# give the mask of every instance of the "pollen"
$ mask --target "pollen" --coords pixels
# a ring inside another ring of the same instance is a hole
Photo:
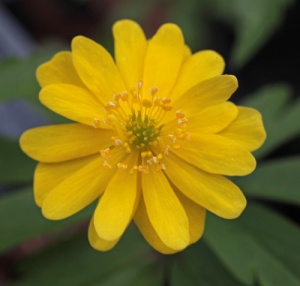
[[[112,96],[112,100],[106,103],[104,109],[108,116],[102,121],[109,125],[116,131],[116,135],[112,137],[112,146],[100,152],[106,166],[111,167],[108,161],[113,155],[113,149],[122,148],[125,155],[134,152],[139,152],[137,164],[129,168],[131,174],[137,171],[146,175],[153,166],[155,170],[160,171],[165,169],[164,160],[164,156],[167,156],[172,149],[178,149],[186,142],[190,140],[190,135],[186,130],[188,120],[185,113],[181,110],[173,111],[172,102],[171,98],[163,97],[159,94],[159,88],[155,86],[151,87],[148,93],[143,93],[143,81],[138,81],[137,85],[128,91],[120,91]],[[165,132],[164,129],[166,124],[165,119],[165,115],[170,112],[174,112],[174,120],[178,127],[172,132]],[[120,162],[116,164],[119,169],[129,169],[126,164]],[[95,119],[94,124],[95,129],[101,122]]]

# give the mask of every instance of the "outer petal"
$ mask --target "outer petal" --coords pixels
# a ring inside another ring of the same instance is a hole
[[[21,150],[30,157],[38,161],[45,162],[59,162],[82,157],[97,153],[102,149],[104,149],[111,145],[111,137],[114,133],[113,131],[93,128],[78,124],[63,124],[57,125],[33,128],[23,133],[20,139]]]
[[[144,60],[145,55],[147,46],[147,41],[143,31],[139,25],[133,21],[129,20],[123,20],[115,23],[113,27],[113,31],[115,42],[115,57],[117,65],[126,83],[127,89],[129,90],[137,85],[138,81],[142,80],[143,76]]]
[[[70,175],[53,189],[44,200],[42,206],[42,213],[46,218],[56,220],[63,219],[70,216],[79,211],[88,205],[101,195],[113,174],[113,171],[103,165],[103,160],[99,155],[98,157]]]
[[[92,217],[92,218],[89,225],[88,236],[89,241],[92,247],[97,250],[102,251],[107,251],[111,249],[116,245],[119,240],[119,238],[113,241],[106,241],[99,237],[96,231],[94,224],[94,217]]]
[[[162,97],[166,97],[173,86],[178,75],[182,62],[184,54],[184,49],[185,49],[183,36],[181,30],[175,24],[166,24],[161,26],[155,35],[149,42],[145,60],[144,79],[144,93],[147,94],[149,89],[154,86],[159,87],[159,93]]]
[[[39,163],[35,171],[34,178],[34,195],[37,205],[41,207],[44,200],[48,195],[52,189],[53,189],[63,181],[65,180],[74,173],[78,171],[99,157],[96,153],[95,155],[59,163]]]
[[[42,87],[44,87],[51,84],[55,84],[62,83],[74,85],[84,87],[84,85],[80,79],[73,65],[71,52],[63,51],[65,52],[60,52],[55,55],[51,60],[43,64],[38,68],[36,73],[38,81]]]
[[[201,51],[193,55],[186,60],[182,66],[180,74],[172,91],[170,97],[174,100],[191,88],[200,82],[213,77],[221,75],[223,73],[225,65],[223,58],[219,54],[215,52],[210,50]]]
[[[104,116],[104,111],[102,103],[98,101],[96,97],[86,89],[81,88],[73,85],[63,84],[55,84],[53,85],[49,85],[42,89],[40,93],[40,101],[46,106],[50,109],[59,114],[65,117],[70,119],[87,125],[92,126],[96,118],[101,120]],[[104,128],[108,128],[100,121],[101,127]]]
[[[74,66],[81,79],[88,88],[104,103],[111,101],[114,94],[125,90],[125,85],[115,64],[111,56],[102,46],[91,40],[82,36],[76,36],[72,42],[72,53]]]
[[[150,221],[158,236],[166,246],[175,250],[182,250],[188,245],[190,240],[189,235],[189,225],[188,218],[184,209],[163,173],[151,170],[148,174],[142,176],[142,187],[145,204]]]
[[[179,191],[175,189],[175,192],[182,205],[184,208],[188,218],[189,222],[189,224],[190,244],[197,242],[203,234],[204,228],[205,223],[206,211],[203,207],[197,204],[196,203],[185,196]]]
[[[222,75],[201,82],[190,89],[179,98],[173,105],[175,110],[180,109],[184,111],[187,115],[198,113],[202,109],[206,108],[210,106],[222,103],[228,100],[233,93],[234,93],[238,86],[237,80],[234,76],[230,75]]]
[[[172,254],[177,252],[180,250],[175,250],[166,246],[161,240],[158,236],[151,223],[148,216],[143,198],[141,198],[140,203],[136,211],[134,218],[134,220],[140,231],[149,244],[155,249],[159,252],[165,254]]]
[[[137,171],[130,175],[128,170],[118,169],[106,189],[104,194],[101,198],[94,214],[94,224],[98,236],[107,241],[113,241],[117,239],[121,236],[132,219],[135,208],[136,201],[139,199],[139,192],[140,190],[137,185]],[[130,166],[137,165],[137,154],[132,154],[124,163]]]
[[[199,205],[221,217],[229,219],[238,217],[244,209],[246,205],[246,200],[243,194],[237,186],[223,176],[216,175],[207,173],[197,168],[178,158],[174,154],[169,154],[169,156],[165,156],[164,160],[166,167],[165,171],[171,182],[186,196]]]
[[[257,110],[251,108],[243,107],[238,107],[239,112],[237,117],[226,129],[222,130],[219,134],[241,145],[249,151],[253,151],[259,148],[264,142],[266,138],[266,133],[263,124],[262,120],[261,115]]]
[[[251,153],[240,145],[219,135],[209,134],[203,134],[191,133],[191,142],[185,142],[179,150],[170,149],[181,158],[199,168],[210,173],[227,175],[232,176],[242,176],[253,172],[256,166],[256,162]]]
[[[195,114],[188,114],[188,119],[187,130],[191,130],[192,132],[211,133],[215,133],[220,131],[227,127],[236,117],[238,113],[238,109],[233,103],[229,102],[225,102],[220,104],[211,106],[203,110],[201,110]],[[178,126],[177,121],[173,119],[164,127],[164,130],[173,132]]]

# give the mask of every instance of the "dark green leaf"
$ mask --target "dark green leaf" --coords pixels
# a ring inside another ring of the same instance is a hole
[[[0,138],[0,184],[14,184],[27,183],[32,181],[33,175],[34,170],[36,163],[24,154],[21,150],[19,146],[18,142],[12,141],[8,139]]]
[[[143,285],[156,286],[162,285],[162,268],[155,268],[155,263],[158,257],[150,248],[135,228],[129,228],[126,232],[124,236],[114,249],[105,253],[98,252],[92,249],[87,242],[86,233],[77,235],[34,256],[24,260],[19,264],[19,269],[23,275],[15,285],[30,286],[50,285],[69,286],[101,285],[110,286],[116,285],[133,286]]]
[[[41,213],[39,208],[34,204],[33,192],[31,188],[15,192],[2,196],[0,202],[0,227],[1,231],[0,240],[0,252],[5,251],[29,239],[39,235],[48,234],[52,232],[61,230],[77,222],[81,222],[91,217],[91,209],[88,208],[69,218],[61,221],[50,221],[44,218]]]
[[[293,138],[300,134],[300,100],[294,101],[289,100],[291,96],[291,92],[289,87],[285,85],[272,85],[265,87],[252,95],[251,95],[244,101],[240,104],[258,109],[262,114],[265,127],[267,134],[267,139],[263,146],[254,153],[256,157],[260,157],[268,155],[272,151]]]
[[[205,286],[242,286],[228,271],[222,264],[220,261],[211,250],[209,246],[201,239],[198,243],[191,246],[186,250],[182,253],[177,254],[174,258],[171,264],[171,281],[170,285],[175,286],[196,286],[200,285]]]
[[[300,204],[300,178],[299,174],[300,166],[300,157],[294,157],[292,158],[286,158],[277,160],[273,160],[259,165],[253,173],[245,177],[234,178],[237,185],[242,188],[246,195],[260,198],[269,199],[295,204]]]
[[[300,232],[299,228],[278,214],[263,207],[255,204],[249,204],[245,212],[239,219],[232,221],[224,221],[212,215],[208,217],[207,225],[205,235],[205,240],[211,248],[224,264],[239,280],[247,285],[255,285],[258,280],[262,286],[300,285],[300,274],[299,270],[300,264],[300,246],[299,242],[300,238]]]

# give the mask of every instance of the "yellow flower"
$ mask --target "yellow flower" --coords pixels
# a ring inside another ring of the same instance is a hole
[[[129,20],[121,20],[112,27],[115,41],[115,62],[107,51],[97,43],[82,36],[75,37],[72,42],[72,51],[59,53],[37,69],[37,78],[42,88],[39,96],[42,103],[55,112],[78,123],[65,124],[35,128],[24,133],[20,140],[21,147],[26,154],[39,162],[34,175],[34,193],[36,202],[46,218],[57,220],[71,216],[99,198],[99,202],[90,223],[88,237],[93,248],[103,251],[111,249],[119,240],[129,224],[133,220],[147,241],[157,250],[166,254],[178,252],[199,239],[203,233],[206,210],[226,219],[237,218],[246,206],[246,200],[240,189],[224,176],[244,176],[255,170],[256,162],[251,152],[261,146],[266,137],[260,114],[254,109],[239,106],[227,101],[239,85],[233,75],[223,75],[224,61],[216,52],[208,50],[192,54],[185,44],[181,30],[175,24],[164,24],[151,39],[147,40],[139,25]]]

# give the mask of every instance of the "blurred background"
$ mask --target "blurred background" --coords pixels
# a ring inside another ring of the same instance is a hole
[[[188,1],[172,0],[155,1],[121,0],[1,0],[0,5],[0,285],[95,285],[248,285],[300,285],[300,232],[299,228],[300,180],[300,78],[298,68],[300,64],[300,43],[297,39],[300,31],[300,1],[290,0],[192,0]],[[87,223],[94,207],[88,208],[71,218],[60,222],[51,222],[44,219],[34,202],[32,194],[32,181],[35,163],[23,154],[18,145],[18,139],[22,132],[31,127],[63,122],[63,119],[43,107],[38,100],[39,87],[35,78],[35,70],[42,63],[50,59],[57,51],[69,49],[72,38],[77,35],[84,35],[98,41],[113,54],[113,42],[111,27],[115,21],[124,18],[136,20],[143,28],[150,39],[160,25],[166,22],[176,23],[182,28],[186,42],[194,52],[204,49],[214,49],[224,57],[227,65],[225,73],[237,75],[240,87],[231,99],[239,104],[254,107],[260,110],[263,116],[268,137],[264,146],[254,154],[259,161],[257,170],[246,178],[232,178],[244,191],[249,202],[247,209],[240,219],[233,221],[224,221],[212,216],[208,216],[204,238],[180,254],[169,256],[159,255],[146,244],[133,226],[129,229],[119,245],[110,253],[99,253],[91,249],[86,238]]]

